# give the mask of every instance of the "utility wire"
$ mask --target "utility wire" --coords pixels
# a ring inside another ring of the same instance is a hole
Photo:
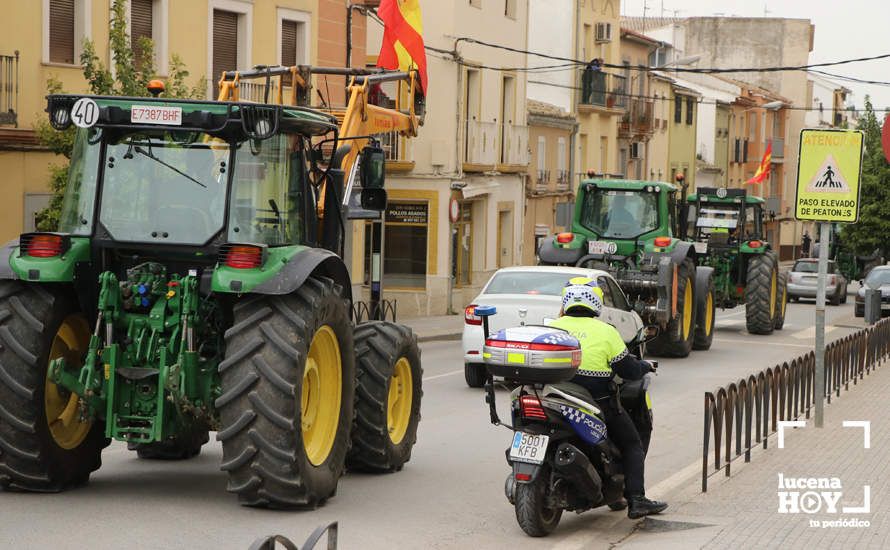
[[[711,74],[716,73],[747,72],[771,72],[795,70],[806,70],[818,67],[823,67],[890,58],[890,53],[873,56],[804,65],[792,66],[733,68],[693,68],[632,66],[606,63],[602,63],[601,67],[645,71],[662,71]],[[456,39],[456,43],[465,42],[521,54],[532,55],[548,59],[575,63],[581,65],[587,65],[587,61],[557,56],[491,43],[468,37],[460,37]]]

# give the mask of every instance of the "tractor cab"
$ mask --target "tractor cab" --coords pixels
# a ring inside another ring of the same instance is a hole
[[[758,197],[748,196],[744,189],[708,188],[699,188],[696,193],[690,195],[687,199],[689,208],[687,226],[689,230],[689,238],[696,243],[697,249],[704,251],[708,249],[761,248],[763,244],[762,205],[764,201]]]

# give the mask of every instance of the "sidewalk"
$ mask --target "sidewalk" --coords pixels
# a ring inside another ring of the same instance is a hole
[[[825,407],[825,427],[818,431],[810,418],[805,428],[785,429],[785,448],[777,449],[777,438],[772,436],[768,451],[758,450],[748,465],[741,459],[732,463],[733,475],[726,480],[722,472],[710,477],[708,493],[700,493],[700,476],[672,495],[652,495],[670,501],[669,513],[639,523],[636,530],[616,547],[624,549],[659,548],[843,548],[890,548],[890,421],[885,410],[886,396],[890,386],[890,364],[886,363]],[[837,478],[842,488],[779,488],[779,473],[786,480],[804,478]],[[802,494],[814,492],[794,501],[805,509],[818,512],[778,513],[781,503],[778,491]],[[843,420],[870,420],[870,449],[863,449],[864,431],[858,427],[842,428]],[[865,485],[870,486],[870,513],[853,513],[842,508],[863,506]],[[836,491],[842,492],[836,504],[836,513],[830,513],[821,495],[824,491],[831,499]]]
[[[403,319],[399,319],[399,323],[409,326],[417,336],[419,342],[456,340],[460,340],[462,335],[464,323],[464,319],[463,315],[444,315],[440,316],[420,317]]]

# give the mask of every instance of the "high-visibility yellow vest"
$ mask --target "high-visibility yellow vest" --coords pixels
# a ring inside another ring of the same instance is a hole
[[[550,326],[566,330],[580,342],[582,354],[580,367],[577,374],[587,376],[606,378],[611,378],[613,374],[611,365],[626,356],[628,352],[625,343],[618,332],[613,326],[598,319],[589,317],[581,317],[563,316],[551,322]]]

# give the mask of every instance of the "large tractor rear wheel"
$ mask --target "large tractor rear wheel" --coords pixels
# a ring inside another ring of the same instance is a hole
[[[779,273],[778,285],[776,311],[774,323],[773,325],[775,330],[780,330],[784,327],[785,314],[788,300],[787,289],[787,283],[788,273]]]
[[[751,256],[748,262],[746,287],[745,291],[746,323],[748,332],[755,334],[771,334],[774,329],[778,301],[779,283],[779,276],[775,257],[769,253]]]
[[[109,443],[104,436],[104,424],[84,417],[79,397],[58,386],[48,379],[49,364],[54,359],[63,357],[75,376],[83,363],[91,333],[87,320],[79,311],[74,302],[38,286],[12,281],[0,281],[0,488],[39,492],[56,492],[87,483],[91,473],[101,466],[101,450]]]
[[[716,309],[715,288],[713,277],[713,271],[709,268],[697,268],[696,273],[695,298],[696,304],[696,321],[693,345],[693,350],[708,350],[711,346],[713,339]]]
[[[686,357],[691,352],[694,338],[695,316],[694,284],[695,264],[691,259],[685,259],[677,268],[677,315],[659,335],[647,344],[647,351],[653,355],[676,357]]]
[[[223,394],[215,401],[220,413],[221,426],[217,436],[223,447],[222,469],[229,474],[228,490],[237,494],[241,504],[277,508],[310,507],[320,505],[335,494],[349,445],[355,395],[355,374],[352,326],[349,307],[338,286],[331,279],[311,277],[295,292],[286,296],[252,296],[234,305],[234,325],[226,331],[226,357],[219,367]]]
[[[410,458],[419,422],[422,391],[422,372],[419,349],[414,335],[409,327],[386,322],[372,321],[357,325],[355,332],[355,340],[357,379],[357,399],[355,420],[352,433],[352,447],[347,459],[347,466],[353,470],[371,472],[390,472],[400,470]]]

